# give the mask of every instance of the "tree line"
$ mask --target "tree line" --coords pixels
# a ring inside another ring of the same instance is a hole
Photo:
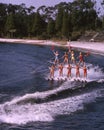
[[[50,39],[54,38],[59,39],[68,39],[75,40],[86,31],[90,30],[94,30],[95,31],[100,30],[100,31],[104,29],[104,14],[100,15],[99,16],[100,11],[100,7],[98,10],[96,7],[96,1],[94,0],[75,0],[72,2],[62,2],[54,6],[47,7],[44,5],[36,9],[34,6],[26,7],[26,5],[24,4],[16,5],[0,3],[0,37],[17,38],[31,38],[46,39]],[[103,8],[104,6],[104,0],[102,0],[101,4]]]

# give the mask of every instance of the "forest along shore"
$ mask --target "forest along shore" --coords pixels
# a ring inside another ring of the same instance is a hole
[[[86,51],[90,51],[90,53],[96,53],[102,55],[104,55],[104,43],[102,42],[85,42],[81,41],[83,42],[73,41],[66,42],[66,44],[62,44],[59,42],[57,42],[49,40],[37,40],[23,39],[10,39],[0,38],[0,42],[2,43],[6,43],[4,42],[9,43],[19,43],[26,44],[41,45],[50,45],[54,46],[67,47],[72,47],[70,48],[79,50],[83,51],[81,50]]]

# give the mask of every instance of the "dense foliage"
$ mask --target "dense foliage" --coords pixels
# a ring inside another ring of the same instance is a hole
[[[24,4],[18,5],[6,4],[0,3],[0,37],[23,38],[23,37],[43,39],[55,38],[60,39],[71,39],[75,40],[82,34],[86,31],[91,30],[100,30],[104,29],[104,15],[100,16],[99,17],[100,9],[95,9],[96,5],[96,2],[91,0],[75,0],[72,2],[62,2],[58,4],[53,7],[50,7],[42,6],[37,9],[34,8],[36,7],[31,6],[27,8]],[[102,0],[102,4],[101,2],[102,8],[104,4],[104,1]]]

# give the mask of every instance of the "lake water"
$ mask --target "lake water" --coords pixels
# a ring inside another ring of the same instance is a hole
[[[47,78],[49,75],[49,70],[50,62],[49,64],[50,59],[53,60],[54,56],[50,46],[40,46],[20,44],[13,44],[1,43],[0,46],[0,130],[104,130],[104,56],[97,55],[91,54],[85,59],[88,66],[89,66],[87,82],[73,81],[75,80],[69,81],[71,80],[61,81],[48,81]],[[58,50],[61,58],[66,50],[65,48],[56,48],[55,46],[55,50]],[[73,72],[73,78],[74,76],[74,70]],[[76,51],[76,56],[78,53]],[[59,59],[62,60],[62,58]]]

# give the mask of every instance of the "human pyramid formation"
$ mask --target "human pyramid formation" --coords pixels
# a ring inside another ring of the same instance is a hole
[[[59,52],[57,51],[53,51],[54,57],[55,55],[54,63],[49,67],[50,73],[50,79],[54,79],[54,73],[56,68],[58,69],[59,73],[59,77],[63,77],[63,71],[64,67],[68,68],[67,69],[66,76],[68,78],[72,78],[72,68],[75,68],[76,78],[80,77],[80,69],[83,69],[83,76],[85,80],[87,77],[87,68],[84,61],[84,56],[86,56],[89,54],[83,55],[81,51],[79,54],[78,59],[78,63],[76,63],[75,54],[74,56],[74,51],[70,49],[68,50],[70,51],[66,52],[65,53],[62,58],[63,58],[63,63],[60,63],[59,58]],[[69,60],[69,53],[70,55],[70,63]],[[67,67],[65,66],[64,66],[66,63]]]

